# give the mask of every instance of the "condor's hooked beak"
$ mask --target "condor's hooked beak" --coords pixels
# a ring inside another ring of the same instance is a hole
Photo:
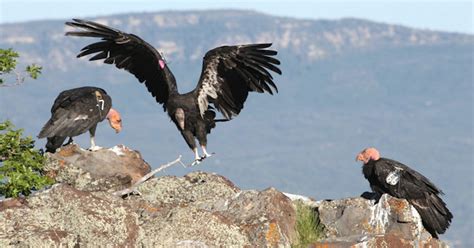
[[[355,161],[364,161],[364,159],[362,153],[359,153],[355,159]]]
[[[121,131],[122,127],[122,121],[119,112],[114,109],[111,108],[108,113],[106,118],[107,118],[111,127],[118,133]]]

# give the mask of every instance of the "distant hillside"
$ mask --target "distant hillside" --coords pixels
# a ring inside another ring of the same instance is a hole
[[[474,207],[472,186],[473,164],[473,108],[473,55],[474,35],[430,31],[357,19],[325,20],[306,20],[276,17],[249,11],[207,11],[141,13],[89,18],[138,35],[164,53],[178,81],[181,93],[194,88],[201,70],[202,58],[206,51],[218,45],[257,42],[272,42],[279,53],[283,75],[275,78],[280,92],[274,96],[252,94],[240,116],[228,123],[221,123],[209,137],[209,150],[217,154],[196,169],[218,172],[245,188],[261,189],[272,186],[284,191],[313,196],[317,199],[353,196],[368,190],[368,184],[361,174],[360,165],[354,162],[354,156],[364,147],[377,146],[384,156],[402,161],[426,175],[446,193],[445,199],[455,216],[452,226],[443,238],[454,244],[474,244],[471,234]],[[61,90],[84,85],[95,85],[105,88],[113,98],[114,105],[123,115],[124,131],[117,136],[104,124],[99,127],[96,141],[103,146],[112,146],[119,143],[125,143],[141,151],[144,159],[154,165],[173,159],[178,154],[183,154],[185,159],[192,160],[192,155],[174,126],[142,85],[132,76],[111,66],[74,58],[80,49],[95,40],[64,37],[66,29],[63,21],[40,21],[0,25],[0,48],[12,47],[19,52],[26,63],[39,63],[45,68],[41,79],[16,88],[0,88],[0,119],[8,118],[31,135],[36,135],[49,117],[49,110],[54,99]],[[181,175],[188,173],[189,169],[175,168],[166,173]],[[78,142],[87,147],[89,137],[85,135]]]

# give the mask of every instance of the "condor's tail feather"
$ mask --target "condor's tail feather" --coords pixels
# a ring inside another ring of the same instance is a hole
[[[37,136],[37,137],[41,139],[42,138],[50,137],[51,136],[53,131],[54,131],[54,122],[51,118],[43,127],[40,132]]]
[[[433,194],[427,194],[425,198],[419,199],[413,199],[409,202],[413,205],[420,215],[425,228],[434,238],[438,238],[438,234],[443,234],[447,229],[449,227],[453,217],[452,213],[449,210],[444,202],[437,195]]]

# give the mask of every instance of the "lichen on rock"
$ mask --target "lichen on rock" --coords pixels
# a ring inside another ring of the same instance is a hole
[[[0,201],[0,247],[74,247],[78,246],[91,247],[101,246],[114,247],[289,247],[298,243],[298,234],[296,230],[297,216],[294,201],[301,202],[318,212],[318,220],[324,227],[323,239],[313,243],[313,247],[329,246],[334,247],[405,247],[431,245],[435,247],[447,247],[444,242],[433,238],[424,230],[419,215],[407,201],[384,195],[377,204],[361,197],[336,200],[315,201],[307,197],[283,193],[272,187],[261,191],[240,189],[223,176],[205,172],[192,172],[182,177],[174,176],[163,176],[150,178],[136,188],[140,194],[123,197],[115,196],[111,192],[127,188],[150,171],[150,167],[137,152],[122,146],[90,152],[70,144],[54,154],[48,154],[46,167],[50,176],[54,177],[58,183],[48,189],[36,193],[26,198],[6,199]]]
[[[238,247],[273,246],[290,247],[294,234],[294,211],[291,201],[280,192],[272,188],[262,191],[243,191],[223,176],[204,172],[192,172],[182,177],[166,176],[151,178],[138,187],[140,194],[121,198],[110,193],[128,186],[151,170],[138,153],[124,147],[89,152],[73,145],[62,148],[58,153],[48,155],[47,171],[59,182],[49,189],[38,192],[30,197],[19,199],[6,199],[0,202],[0,221],[5,224],[0,231],[0,247],[15,246],[62,246],[73,247],[77,245],[89,247],[101,246],[126,247]]]

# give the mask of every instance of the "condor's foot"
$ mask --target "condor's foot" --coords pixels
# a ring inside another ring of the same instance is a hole
[[[190,167],[195,166],[201,163],[202,162],[202,158],[197,158],[199,159],[195,159],[190,165]]]
[[[208,157],[211,157],[214,153],[209,154],[207,151],[206,147],[205,145],[201,145],[202,150],[203,152],[203,156],[200,157],[201,160],[203,160]]]
[[[203,161],[205,159],[210,157],[214,155],[216,153],[212,153],[210,154],[206,152],[203,156],[200,157],[200,160]]]
[[[89,151],[94,151],[92,152],[97,151],[99,150],[104,148],[103,147],[97,146],[90,146],[92,147],[88,148]]]
[[[365,199],[373,201],[374,204],[377,204],[379,201],[382,195],[378,193],[374,192],[365,192],[361,194],[361,197]]]

